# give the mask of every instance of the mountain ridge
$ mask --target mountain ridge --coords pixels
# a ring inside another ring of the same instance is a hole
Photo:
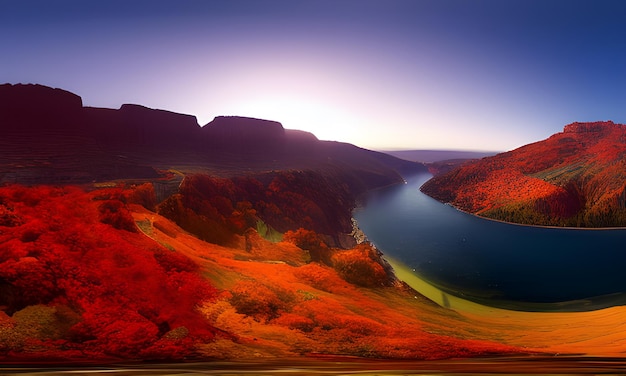
[[[0,142],[0,183],[46,184],[65,183],[78,184],[127,178],[131,177],[152,179],[159,176],[160,171],[174,169],[184,172],[200,172],[226,176],[290,169],[300,170],[309,169],[334,170],[348,177],[354,187],[361,191],[402,181],[401,173],[408,171],[424,171],[424,167],[419,164],[388,158],[385,154],[372,152],[349,144],[318,140],[312,133],[294,130],[285,130],[279,122],[245,117],[219,116],[204,126],[199,125],[195,116],[147,107],[135,104],[124,104],[118,109],[84,107],[80,96],[64,90],[36,84],[2,84],[0,90],[0,129],[5,136]]]

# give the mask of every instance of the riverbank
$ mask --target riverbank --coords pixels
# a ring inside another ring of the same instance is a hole
[[[531,348],[555,354],[584,354],[588,356],[626,356],[626,324],[623,319],[626,314],[626,307],[622,306],[574,312],[519,311],[494,307],[463,299],[439,289],[420,278],[409,268],[397,261],[386,257],[387,261],[393,266],[396,276],[418,292],[441,307],[447,308],[464,318],[474,330],[487,338],[497,339],[501,342],[527,349]]]
[[[555,229],[572,230],[626,230],[626,227],[585,227],[563,226],[537,225],[532,224],[513,222],[506,221],[488,217],[481,215],[477,212],[478,213],[473,213],[462,209],[450,202],[444,202],[440,201],[424,192],[422,189],[423,184],[425,184],[435,176],[430,175],[432,176],[420,186],[420,192],[433,199],[445,205],[449,206],[462,213],[470,215],[480,219],[506,224],[518,226],[537,228]]]
[[[459,311],[480,312],[490,308],[526,312],[581,312],[597,310],[619,305],[626,305],[626,293],[609,294],[581,299],[549,303],[523,302],[493,299],[476,295],[466,298],[462,297],[463,293],[455,293],[426,280],[418,275],[415,270],[396,259],[387,255],[373,243],[369,240],[367,236],[359,226],[357,219],[351,218],[353,229],[352,234],[357,244],[370,243],[380,254],[385,263],[390,265],[395,277],[408,285],[416,291],[442,307]],[[472,215],[461,210],[456,209],[460,212]],[[502,221],[493,220],[497,223]]]
[[[527,227],[536,228],[554,229],[561,230],[580,230],[599,231],[622,230],[626,230],[626,227],[584,227],[562,226],[537,225],[511,222],[506,221],[483,216],[479,214],[465,211],[450,203],[442,203],[449,206],[450,206],[459,212],[473,216],[477,218],[504,224]]]
[[[516,302],[512,301],[474,298],[467,299],[438,287],[417,275],[414,270],[397,260],[383,255],[384,260],[391,265],[396,277],[427,298],[442,307],[462,312],[482,312],[494,310],[553,313],[558,312],[567,313],[584,312],[604,309],[619,305],[626,305],[626,294],[612,294],[584,299],[552,303]]]
[[[401,261],[430,283],[451,294],[483,304],[530,311],[582,311],[626,304],[626,281],[620,278],[624,257],[620,250],[626,237],[626,228],[608,231],[577,231],[573,229],[551,228],[523,225],[510,226],[505,222],[488,219],[461,211],[449,205],[444,205],[419,191],[419,187],[431,176],[425,174],[409,179],[407,185],[374,192],[366,198],[367,205],[354,211],[353,215],[368,238],[388,257]]]

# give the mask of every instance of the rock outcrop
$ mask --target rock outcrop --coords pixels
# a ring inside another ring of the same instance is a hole
[[[82,99],[78,96],[67,91],[34,84],[2,84],[0,88],[0,130],[11,130],[19,128],[39,129],[65,127],[74,127],[78,125],[82,109]]]
[[[596,122],[576,122],[569,124],[565,126],[563,132],[566,133],[580,133],[601,132],[606,131],[611,129],[623,127],[623,125],[617,124],[611,121],[600,121]]]

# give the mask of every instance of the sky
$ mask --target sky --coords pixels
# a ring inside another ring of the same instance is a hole
[[[285,128],[312,131],[319,139],[341,141],[372,149],[447,149],[504,151],[547,138],[571,122],[609,120],[626,124],[626,42],[624,27],[626,0],[378,0],[87,0],[0,0],[0,83],[35,83],[64,89],[81,96],[85,106],[116,108],[128,102],[197,116],[200,126],[221,115],[237,115],[280,121]]]

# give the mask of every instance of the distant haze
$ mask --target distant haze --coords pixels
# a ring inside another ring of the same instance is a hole
[[[626,123],[626,41],[623,30],[626,2],[615,0],[491,0],[471,1],[449,0],[300,0],[231,0],[227,1],[171,0],[26,0],[1,2],[0,45],[0,83],[34,83],[66,89],[81,96],[86,106],[116,108],[128,102],[196,116],[202,126],[218,115],[235,115],[279,121],[287,128],[313,132],[319,139],[343,141],[371,149],[429,149],[508,150],[548,137],[574,121],[611,120]]]
[[[402,150],[388,151],[380,150],[383,152],[405,160],[427,163],[450,160],[475,159],[479,159],[488,156],[494,155],[500,152],[495,151],[491,152],[485,151],[471,151],[449,150]]]

